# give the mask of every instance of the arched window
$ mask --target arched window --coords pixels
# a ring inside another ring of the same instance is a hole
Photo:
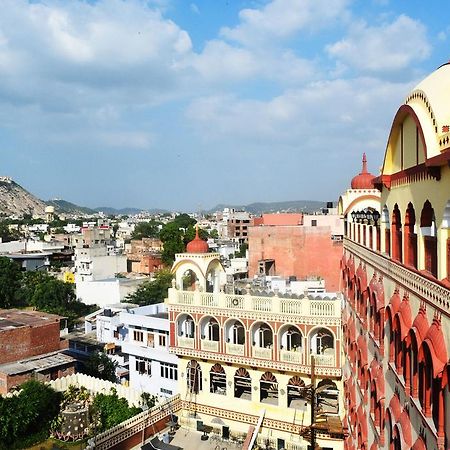
[[[331,331],[325,328],[319,328],[312,333],[310,343],[311,353],[319,355],[330,354],[334,354],[334,339]]]
[[[183,275],[182,280],[183,290],[186,291],[193,291],[195,290],[196,282],[199,280],[193,270],[188,269]]]
[[[384,252],[389,255],[391,254],[390,239],[391,241],[390,233],[390,229],[389,212],[387,207],[385,204],[382,211],[381,220],[384,225],[385,229],[385,239]]]
[[[241,367],[235,372],[234,379],[234,397],[242,399],[251,400],[251,379],[249,374],[246,369]]]
[[[179,316],[178,321],[177,319],[178,336],[189,338],[194,338],[195,330],[195,323],[193,319],[190,315],[189,315],[184,314]]]
[[[397,204],[395,204],[392,216],[392,238],[391,236],[392,242],[392,258],[399,261],[402,261],[402,230],[401,215]]]
[[[265,348],[272,348],[273,342],[273,334],[271,328],[265,323],[257,323],[253,328],[253,343],[256,347]]]
[[[424,204],[421,215],[420,225],[423,238],[423,243],[425,259],[425,270],[435,277],[437,277],[437,267],[438,263],[437,256],[437,243],[436,222],[434,212],[431,203],[427,200]]]
[[[301,378],[297,376],[293,376],[293,377],[289,379],[287,386],[287,406],[291,408],[300,409],[298,408],[304,407],[308,399],[307,391],[303,388],[305,387],[305,382]]]
[[[295,326],[286,326],[281,333],[281,339],[280,341],[281,345],[281,349],[289,351],[297,351],[301,349],[302,345],[302,334],[300,330]]]
[[[201,368],[198,362],[192,359],[187,366],[187,371],[186,375],[187,385],[188,392],[198,394],[201,389],[202,391],[202,379]]]
[[[226,395],[226,375],[224,369],[220,364],[216,363],[212,367],[210,371],[210,392],[222,395]]]
[[[201,338],[204,339],[211,341],[219,341],[219,325],[216,319],[212,317],[207,317],[202,320],[201,325]]]
[[[404,262],[408,265],[417,268],[417,236],[415,228],[416,219],[415,216],[415,211],[412,203],[408,203],[405,219],[405,255]]]
[[[276,377],[270,372],[266,372],[261,376],[260,383],[260,403],[266,403],[274,405],[278,405],[278,383]]]

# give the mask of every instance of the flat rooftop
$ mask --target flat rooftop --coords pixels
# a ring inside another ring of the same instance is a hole
[[[14,309],[8,310],[0,309],[0,332],[22,327],[36,327],[46,325],[53,322],[59,322],[63,317],[56,315],[43,312],[28,310],[20,310]]]
[[[0,365],[0,372],[9,375],[16,375],[31,372],[38,372],[52,368],[76,362],[75,359],[61,352],[50,353],[41,355],[15,362],[8,363]]]

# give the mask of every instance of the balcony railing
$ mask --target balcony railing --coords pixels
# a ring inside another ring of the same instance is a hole
[[[218,341],[214,341],[203,339],[201,341],[201,350],[205,351],[218,352],[219,347],[219,343]]]
[[[247,295],[233,295],[222,293],[215,294],[196,291],[181,291],[170,287],[169,292],[169,305],[185,305],[227,309],[232,310],[251,311],[267,313],[273,313],[311,317],[325,317],[340,318],[341,314],[340,303],[340,298],[334,298],[314,299],[307,297],[295,299],[288,299],[276,296],[270,297],[266,297]]]
[[[318,355],[310,355],[315,357],[315,363],[319,366],[324,366],[331,367],[335,366],[335,356],[334,354],[330,355],[325,355],[322,354]]]
[[[245,347],[243,344],[239,344],[227,343],[226,346],[226,353],[239,356],[244,356],[244,351]]]
[[[280,350],[280,360],[284,362],[299,364],[304,364],[305,362],[305,357],[304,353],[300,348],[299,351]]]
[[[194,347],[194,338],[184,337],[178,336],[177,338],[179,348],[180,347],[193,349]]]
[[[254,346],[253,348],[252,346],[252,355],[254,358],[267,359],[272,359],[272,353],[273,355],[272,349],[268,348]]]
[[[430,304],[435,305],[450,314],[450,290],[429,279],[414,271],[410,270],[398,263],[392,261],[387,257],[363,247],[347,238],[345,240],[345,248],[358,257],[365,261],[388,277],[392,279],[398,284],[402,285],[413,292],[416,292]]]

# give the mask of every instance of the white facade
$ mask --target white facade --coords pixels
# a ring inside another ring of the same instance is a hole
[[[79,300],[88,305],[97,305],[101,307],[111,304],[118,304],[124,301],[125,297],[133,293],[146,278],[131,279],[125,278],[108,278],[110,279],[85,281],[76,280],[76,295]]]
[[[177,383],[178,377],[177,356],[169,353],[169,331],[170,325],[166,306],[163,303],[130,309],[114,313],[107,310],[101,315],[97,315],[97,340],[106,343],[113,343],[121,347],[123,355],[128,358],[130,387],[136,390],[160,396],[171,396],[178,393]]]

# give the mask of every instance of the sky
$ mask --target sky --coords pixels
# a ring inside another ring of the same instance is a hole
[[[61,198],[85,206],[139,207],[191,211],[209,209],[219,203],[244,204],[259,201],[310,200],[335,201],[361,169],[362,152],[366,152],[371,173],[379,173],[392,120],[409,91],[422,79],[450,58],[450,31],[443,0],[98,0],[0,0],[0,175],[12,176],[17,182],[41,199]]]

